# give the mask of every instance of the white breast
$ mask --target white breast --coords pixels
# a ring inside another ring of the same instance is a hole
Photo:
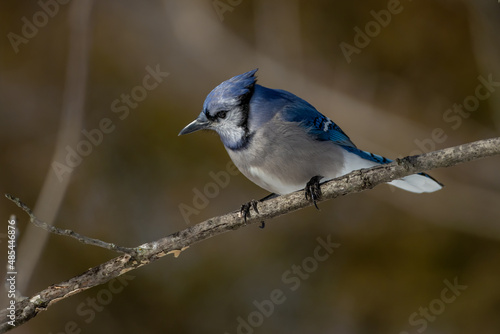
[[[233,151],[226,148],[233,162],[246,177],[259,186],[271,192],[278,194],[286,194],[303,189],[308,181],[314,176],[321,175],[326,180],[339,176],[343,168],[343,158],[342,149],[330,141],[317,141],[311,138],[298,124],[281,121],[277,122],[270,121],[263,127],[256,131],[248,148],[243,150]]]

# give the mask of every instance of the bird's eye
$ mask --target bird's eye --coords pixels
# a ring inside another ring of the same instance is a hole
[[[220,111],[216,114],[216,118],[223,119],[226,117],[227,113],[227,111]]]

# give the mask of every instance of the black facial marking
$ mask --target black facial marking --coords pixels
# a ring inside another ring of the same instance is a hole
[[[208,111],[204,113],[209,121],[213,122],[217,121],[221,119],[224,119],[227,115],[228,111],[226,110],[220,110],[222,111],[218,111],[215,115],[211,115]]]
[[[255,86],[255,83],[253,83],[247,87],[248,91],[248,92],[244,94],[239,97],[239,104],[241,108],[242,118],[241,123],[238,125],[243,128],[244,128],[246,136],[249,136],[248,121],[249,116],[250,100],[253,95]]]

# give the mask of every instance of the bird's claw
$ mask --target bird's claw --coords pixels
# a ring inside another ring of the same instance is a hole
[[[257,207],[258,201],[254,200],[251,200],[251,201],[242,205],[240,210],[240,214],[244,219],[246,223],[248,217],[249,219],[250,215],[251,217],[250,210],[252,207],[256,213],[260,213],[259,212]]]
[[[319,210],[319,208],[316,202],[317,200],[321,200],[322,194],[319,181],[324,177],[318,175],[311,178],[309,182],[307,182],[305,189],[305,198],[308,200],[312,201],[315,207]]]

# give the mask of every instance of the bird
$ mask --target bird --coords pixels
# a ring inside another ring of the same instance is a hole
[[[310,199],[317,208],[316,200],[321,198],[320,181],[327,181],[357,170],[390,163],[391,159],[359,149],[338,125],[321,113],[307,101],[285,90],[268,88],[257,84],[256,73],[258,69],[255,69],[233,77],[216,86],[206,97],[202,110],[198,117],[180,131],[179,136],[202,130],[213,130],[218,134],[230,158],[243,175],[260,187],[276,195],[282,195],[305,189],[306,198]],[[430,193],[441,189],[443,185],[428,174],[421,173],[410,175],[388,183],[412,193]],[[247,204],[242,210],[248,211],[251,206],[257,211],[256,200]]]

